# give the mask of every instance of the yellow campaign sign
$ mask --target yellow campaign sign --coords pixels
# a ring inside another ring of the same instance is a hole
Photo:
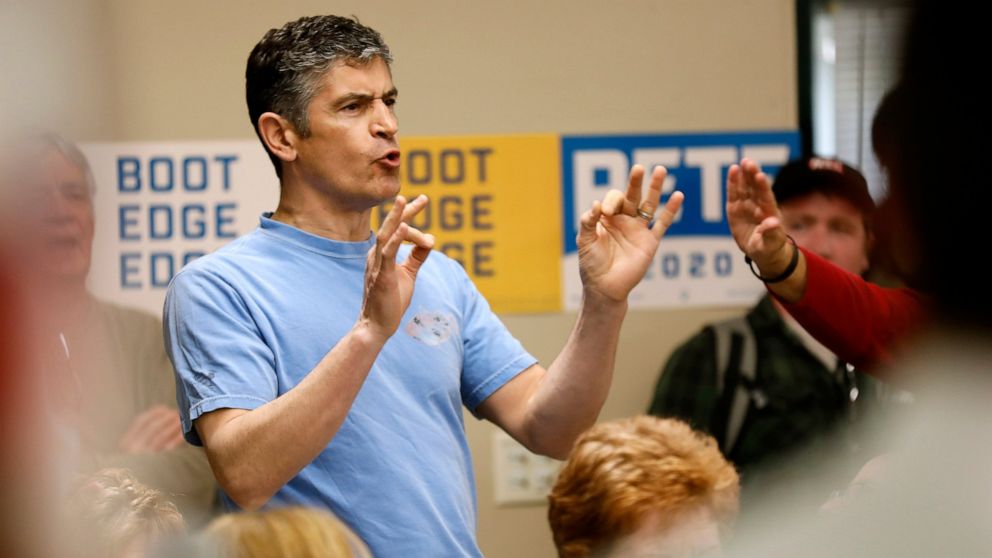
[[[562,231],[559,136],[551,134],[528,135],[423,137],[403,137],[400,142],[403,158],[401,169],[401,193],[409,199],[425,193],[430,203],[412,222],[413,226],[436,236],[435,248],[462,264],[475,284],[496,312],[513,313],[559,311],[562,305],[561,272]],[[377,229],[388,208],[388,204],[373,212],[373,226]]]

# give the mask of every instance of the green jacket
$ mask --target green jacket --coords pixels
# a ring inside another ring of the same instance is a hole
[[[745,317],[753,332],[757,356],[755,380],[749,391],[753,394],[734,444],[727,456],[742,474],[742,483],[747,484],[749,471],[759,464],[769,463],[799,449],[817,445],[826,434],[844,430],[867,410],[879,396],[874,380],[857,372],[849,373],[845,368],[827,369],[788,328],[766,295]],[[731,374],[723,391],[718,388],[716,336],[713,326],[708,326],[674,351],[663,369],[648,413],[658,416],[673,416],[689,422],[693,427],[711,434],[716,438],[722,449],[726,449],[726,436],[732,399],[737,385]],[[851,402],[852,387],[858,387],[857,401]]]

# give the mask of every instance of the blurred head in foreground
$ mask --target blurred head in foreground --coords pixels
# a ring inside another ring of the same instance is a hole
[[[567,558],[613,553],[618,555],[691,556],[720,548],[720,532],[732,523],[738,510],[739,478],[733,467],[721,454],[713,438],[694,430],[682,421],[646,416],[639,416],[594,426],[579,438],[561,471],[550,495],[549,521],[560,556]]]
[[[303,507],[286,507],[254,512],[224,515],[213,521],[206,530],[206,535],[220,548],[218,556],[225,558],[372,558],[366,546],[352,530],[328,511]]]
[[[105,556],[111,558],[135,558],[147,556],[150,549],[167,537],[184,533],[185,525],[182,517],[174,504],[166,499],[162,493],[138,482],[131,473],[123,469],[105,469],[83,479],[71,496],[69,509],[79,531],[81,542],[87,541],[93,556]]]

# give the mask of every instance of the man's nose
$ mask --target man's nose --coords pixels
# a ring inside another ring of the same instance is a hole
[[[372,130],[373,135],[387,139],[391,138],[397,134],[398,130],[398,121],[391,107],[382,99],[377,99],[374,105],[373,111]]]
[[[807,236],[804,247],[820,256],[828,261],[832,260],[832,252],[833,252],[828,234],[824,227],[820,226],[813,226]]]

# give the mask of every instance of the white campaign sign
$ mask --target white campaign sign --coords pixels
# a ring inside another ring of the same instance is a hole
[[[80,146],[92,166],[97,189],[94,202],[96,226],[89,289],[98,297],[160,315],[166,287],[173,276],[185,263],[212,251],[255,228],[261,212],[274,210],[278,200],[278,181],[271,163],[258,141],[209,141],[110,143],[93,143]]]

